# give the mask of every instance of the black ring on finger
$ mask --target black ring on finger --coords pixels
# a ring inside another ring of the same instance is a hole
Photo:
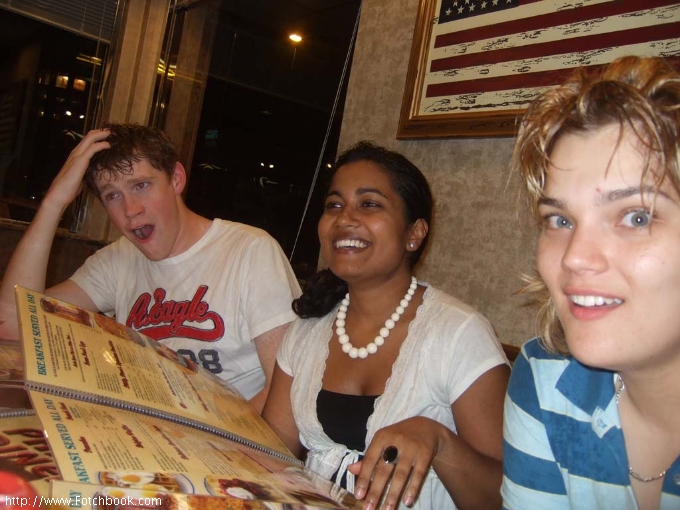
[[[395,464],[398,459],[398,448],[392,445],[384,449],[382,453],[382,457],[383,461],[387,464]]]

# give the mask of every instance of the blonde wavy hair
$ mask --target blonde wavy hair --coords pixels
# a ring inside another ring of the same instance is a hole
[[[643,170],[642,180],[652,171],[656,190],[667,180],[680,194],[680,74],[664,58],[622,57],[621,58],[597,70],[578,69],[565,84],[544,93],[531,104],[522,119],[513,154],[512,167],[513,173],[520,177],[522,193],[535,217],[539,221],[538,207],[546,182],[551,153],[557,141],[566,134],[585,134],[613,125],[619,125],[619,144],[625,131],[634,133],[646,154],[646,164]],[[526,285],[520,292],[531,297],[538,307],[537,324],[539,335],[545,348],[554,353],[569,354],[564,332],[547,288],[540,275],[525,277]]]

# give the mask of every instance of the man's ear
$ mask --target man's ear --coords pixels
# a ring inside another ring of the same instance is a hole
[[[426,220],[421,218],[417,220],[412,224],[409,236],[407,240],[407,251],[414,251],[418,250],[421,244],[427,235],[429,230],[429,226]]]
[[[181,195],[187,183],[187,179],[186,170],[180,162],[176,162],[171,179],[171,182],[177,196]]]

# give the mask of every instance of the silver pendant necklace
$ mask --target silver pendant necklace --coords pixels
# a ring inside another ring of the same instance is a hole
[[[632,466],[628,465],[628,472],[629,476],[641,482],[645,483],[652,482],[658,480],[662,478],[666,475],[667,469],[656,475],[650,477],[646,477],[641,475],[633,470]],[[620,384],[620,385],[615,394],[615,402],[618,407],[622,393],[625,389],[625,384],[623,380],[619,374],[616,374],[617,380]]]

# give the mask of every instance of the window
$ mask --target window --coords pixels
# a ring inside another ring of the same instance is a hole
[[[57,26],[27,16],[40,14],[35,12],[17,13],[25,6],[27,11],[47,8],[48,3],[11,1],[14,12],[2,8],[7,2],[0,1],[0,41],[4,48],[0,60],[0,100],[11,101],[0,112],[0,131],[6,135],[0,142],[0,216],[16,220],[31,221],[40,202],[55,175],[82,134],[91,127],[97,94],[90,94],[100,88],[102,63],[108,50],[108,43],[93,37],[90,24],[86,23],[79,27],[67,26],[65,13],[56,13],[51,19]],[[70,230],[76,230],[76,203],[63,216],[60,226]],[[116,0],[99,0],[99,4],[112,6],[111,13],[115,14]],[[70,2],[50,2],[56,10],[63,8]],[[87,4],[85,0],[74,3]]]
[[[323,170],[335,157],[344,96],[343,75],[347,64],[361,0],[317,0],[303,3],[292,0],[261,2],[223,0],[213,22],[214,39],[205,75],[202,106],[196,121],[193,155],[188,167],[190,173],[186,201],[191,209],[208,218],[217,217],[250,224],[265,229],[278,240],[287,255],[293,254],[292,263],[299,278],[304,278],[316,269],[319,247],[316,232],[316,223],[321,212],[322,200],[313,196],[307,218],[298,237],[298,232],[318,165]],[[200,1],[175,11],[168,22],[163,63],[184,77],[182,47],[194,25],[190,17]],[[156,123],[171,135],[178,132],[176,123],[185,129],[193,113],[187,109],[186,115],[172,114],[173,95],[181,85],[176,77],[164,69],[160,74],[154,115]],[[288,38],[293,31],[301,36],[301,41],[295,42]],[[186,107],[186,102],[173,108]]]

